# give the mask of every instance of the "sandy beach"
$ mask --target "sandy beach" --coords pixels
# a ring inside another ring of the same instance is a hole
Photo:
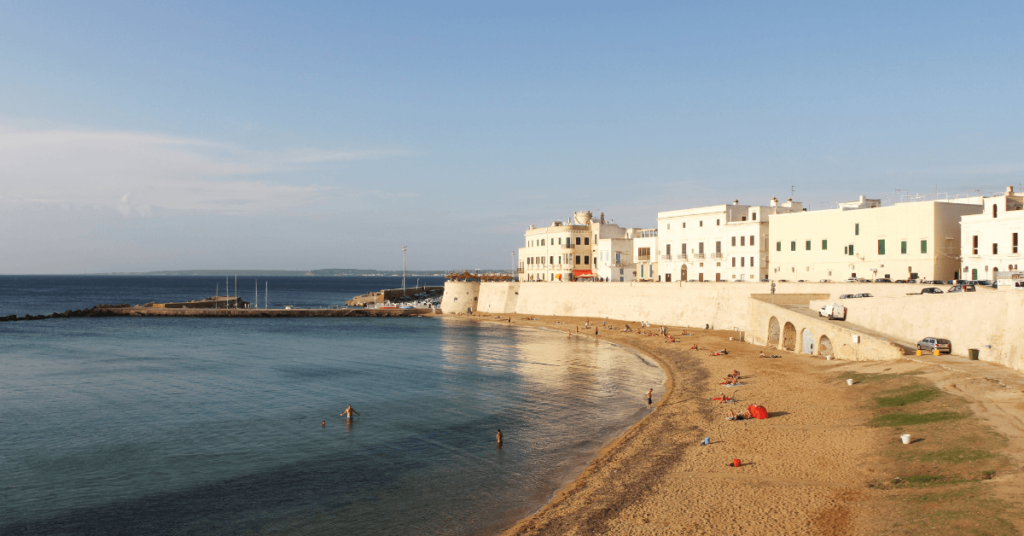
[[[667,326],[676,343],[656,334],[644,335],[636,322],[591,320],[590,329],[583,328],[587,319],[512,315],[512,324],[560,330],[631,347],[658,361],[669,374],[665,389],[651,414],[601,451],[588,468],[538,512],[507,529],[503,535],[576,534],[844,535],[849,534],[1019,534],[1024,528],[1024,475],[1022,471],[1024,384],[1017,373],[991,365],[966,369],[959,363],[926,358],[879,362],[842,362],[777,350],[765,351],[780,358],[759,358],[762,348],[731,340],[732,332]],[[766,407],[771,417],[763,420],[728,421],[726,417],[755,403]],[[480,315],[459,317],[469,321],[506,322],[508,317]],[[733,370],[739,370],[741,387],[720,385]],[[903,445],[899,436],[908,432],[916,437],[910,445]],[[724,393],[736,402],[722,403],[712,400]],[[637,404],[646,404],[645,393],[637,393]],[[725,347],[729,355],[710,356]],[[658,332],[659,325],[642,331]],[[633,332],[621,331],[627,323]]]

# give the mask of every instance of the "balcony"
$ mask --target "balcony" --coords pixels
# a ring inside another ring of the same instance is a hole
[[[649,261],[651,256],[649,255],[639,255],[636,257],[638,261]]]
[[[563,249],[571,249],[575,247],[573,244],[562,244],[560,247]]]
[[[705,254],[703,253],[696,253],[695,255],[694,253],[694,258],[699,260],[703,260],[705,258]]]
[[[724,255],[720,252],[715,252],[717,253],[712,253],[708,254],[708,258],[715,259],[722,259]]]
[[[668,261],[672,259],[672,256],[669,254],[665,255],[661,255],[660,258],[661,260]]]
[[[521,274],[525,272],[524,268],[517,268],[517,272]]]
[[[686,260],[687,258],[687,254],[685,253],[679,253],[678,255],[677,253],[675,258],[678,260]]]

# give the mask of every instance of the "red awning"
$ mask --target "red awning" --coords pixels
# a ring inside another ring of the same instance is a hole
[[[577,277],[594,277],[594,275],[591,270],[574,270],[574,276]]]

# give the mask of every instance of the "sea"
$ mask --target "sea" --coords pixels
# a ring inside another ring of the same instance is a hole
[[[74,318],[0,323],[0,535],[274,534],[492,535],[539,509],[586,467],[599,450],[649,413],[644,393],[652,387],[659,397],[665,383],[664,371],[648,358],[625,347],[530,327],[528,321],[504,324],[466,322],[440,316],[414,318],[202,318],[154,317]],[[0,315],[46,314],[101,304],[182,301],[234,290],[234,277],[111,276],[0,276]],[[249,277],[239,280],[239,297],[273,307],[331,307],[364,292],[401,287],[401,277]],[[350,403],[359,414],[349,423],[339,415]],[[420,278],[420,285],[442,285],[443,278]],[[499,428],[505,437],[501,449],[494,439]]]

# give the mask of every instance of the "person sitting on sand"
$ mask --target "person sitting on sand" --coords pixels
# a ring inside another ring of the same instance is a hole
[[[726,403],[731,401],[733,400],[723,393],[720,393],[720,397],[713,398],[712,400],[718,401],[720,403]]]
[[[698,346],[697,344],[693,344],[690,348],[690,350],[699,350]]]

